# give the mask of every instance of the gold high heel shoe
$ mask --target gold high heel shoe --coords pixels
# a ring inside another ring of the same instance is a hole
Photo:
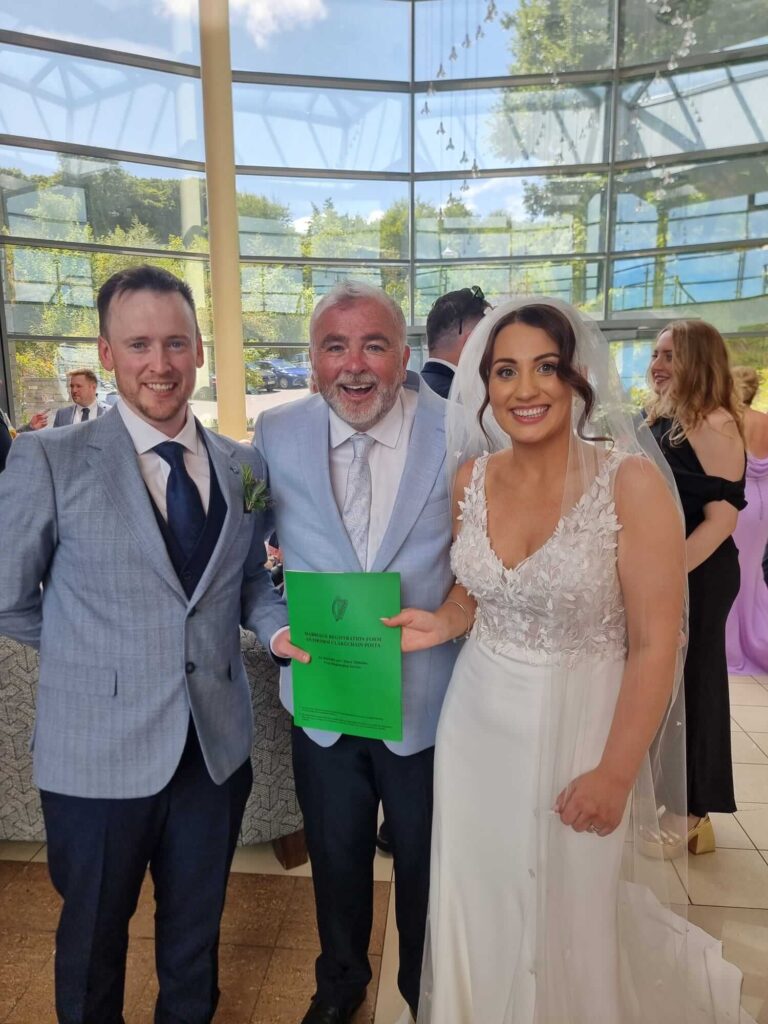
[[[685,853],[687,847],[690,852],[695,855],[714,852],[716,848],[714,830],[709,816],[705,815],[683,835],[674,829],[660,827],[657,831],[640,827],[640,851],[644,856],[657,859],[672,860],[679,858]],[[665,820],[665,807],[660,807],[659,818]]]
[[[704,854],[716,851],[716,846],[714,830],[709,815],[704,815],[697,824],[688,830],[687,837],[687,845],[690,852],[695,855]]]

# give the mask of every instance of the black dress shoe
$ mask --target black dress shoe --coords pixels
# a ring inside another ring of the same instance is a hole
[[[343,1007],[331,1004],[314,997],[308,1011],[302,1019],[301,1024],[349,1024],[358,1008],[365,998],[364,994],[356,1001]]]
[[[385,819],[383,820],[377,834],[376,841],[376,845],[379,850],[386,854],[392,854],[392,847],[390,833]]]

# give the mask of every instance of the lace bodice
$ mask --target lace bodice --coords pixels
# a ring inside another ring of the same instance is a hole
[[[491,546],[487,530],[485,475],[489,454],[478,457],[460,509],[462,526],[451,551],[452,568],[457,579],[478,602],[473,634],[492,650],[531,663],[572,664],[585,658],[620,659],[626,654],[625,616],[617,569],[617,533],[621,529],[614,507],[613,484],[620,456],[609,455],[582,500],[560,519],[553,534],[541,547],[513,568],[506,569]]]

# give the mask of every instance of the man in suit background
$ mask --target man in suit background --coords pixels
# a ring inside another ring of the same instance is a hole
[[[431,388],[444,399],[448,397],[455,370],[464,345],[471,332],[484,315],[484,311],[490,307],[478,285],[446,293],[435,301],[427,317],[426,332],[429,357],[422,367],[421,375]]]
[[[451,516],[445,460],[444,403],[424,385],[416,392],[403,386],[409,352],[402,310],[383,291],[353,281],[337,286],[315,306],[310,325],[310,356],[318,394],[264,412],[257,422],[253,443],[267,464],[276,523],[286,570],[400,572],[402,605],[436,609],[453,587],[449,562]],[[403,740],[390,742],[314,730],[293,729],[294,772],[312,866],[321,949],[316,965],[317,990],[302,1024],[346,1024],[362,1000],[371,975],[367,952],[372,920],[373,882],[377,811],[381,801],[391,836],[397,880],[396,905],[400,947],[399,989],[416,1015],[428,894],[433,754],[436,724],[457,651],[452,642],[403,656]],[[281,671],[281,700],[292,710],[291,669]],[[451,636],[463,633],[468,620],[457,606]]]
[[[148,865],[153,875],[156,904],[156,960],[159,982],[155,1024],[208,1024],[216,1009],[218,933],[230,864],[251,780],[252,716],[249,689],[240,654],[239,625],[252,629],[283,658],[295,654],[283,632],[285,609],[264,569],[262,512],[249,510],[242,469],[265,475],[257,452],[204,430],[187,406],[204,355],[192,295],[186,283],[155,267],[135,267],[112,276],[99,291],[99,354],[105,369],[114,370],[121,399],[107,414],[66,430],[29,432],[15,441],[0,483],[0,632],[40,650],[40,674],[33,748],[35,782],[41,790],[51,879],[64,901],[56,941],[56,999],[59,1024],[121,1024],[128,928]]]
[[[105,404],[97,401],[98,380],[95,373],[89,369],[78,369],[67,372],[67,381],[69,393],[73,404],[57,410],[54,419],[53,427],[65,426],[87,421],[88,419],[100,416],[107,412],[109,407]]]
[[[0,473],[5,467],[7,457],[10,451],[13,436],[11,432],[10,421],[8,421],[2,409],[0,409]]]

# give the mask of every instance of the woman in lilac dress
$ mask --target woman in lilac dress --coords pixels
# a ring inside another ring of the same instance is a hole
[[[746,491],[747,507],[740,512],[733,537],[738,549],[741,580],[739,593],[728,618],[726,632],[726,648],[729,674],[768,674],[768,589],[763,578],[761,563],[768,539],[768,415],[752,410],[750,406],[759,386],[759,378],[756,370],[745,367],[734,367],[733,372],[737,393],[746,407],[743,422],[747,452]]]

